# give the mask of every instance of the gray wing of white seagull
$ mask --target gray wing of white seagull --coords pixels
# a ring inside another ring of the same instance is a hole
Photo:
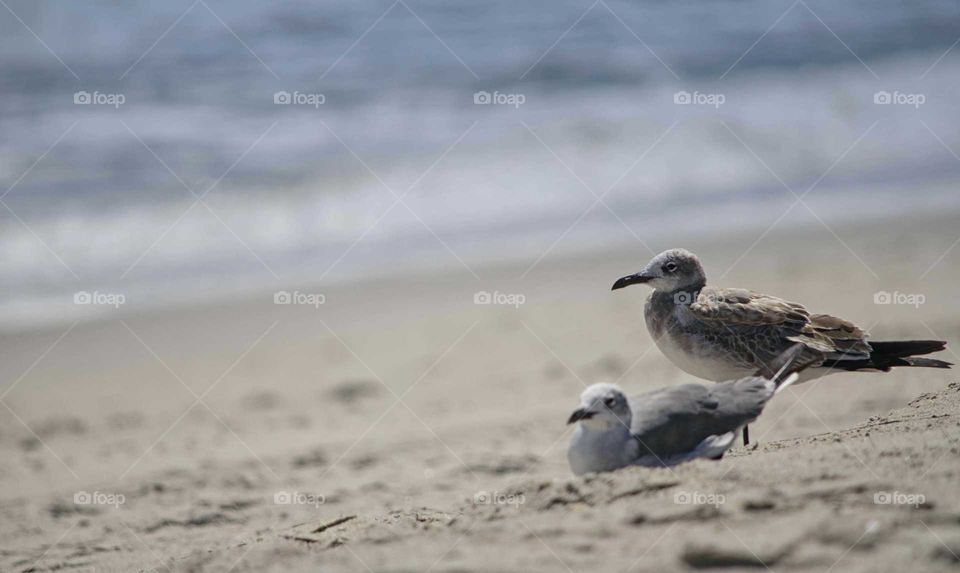
[[[635,464],[647,466],[673,465],[701,457],[718,459],[731,447],[739,431],[758,418],[767,402],[777,393],[798,379],[797,371],[810,363],[800,358],[804,348],[802,344],[795,344],[764,369],[753,376],[708,386],[689,384],[656,390],[629,399],[632,415],[631,434],[640,446]]]

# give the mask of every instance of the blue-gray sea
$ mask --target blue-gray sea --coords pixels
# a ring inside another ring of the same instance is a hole
[[[960,46],[960,3],[944,1],[872,1],[648,0],[255,2],[250,0],[88,1],[5,0],[0,21],[0,326],[17,328],[109,312],[111,308],[72,303],[77,290],[125,294],[127,304],[159,305],[278,289],[304,282],[350,281],[373,274],[431,268],[466,274],[508,258],[529,265],[540,258],[593,249],[636,249],[638,263],[648,255],[637,238],[656,248],[671,246],[671,236],[822,224],[960,207]],[[799,195],[810,208],[798,207],[777,222]]]

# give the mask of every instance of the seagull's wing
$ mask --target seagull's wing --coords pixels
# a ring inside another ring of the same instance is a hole
[[[708,287],[701,289],[697,299],[688,307],[696,316],[704,320],[721,321],[731,324],[754,325],[782,325],[790,328],[801,329],[809,323],[810,315],[802,305],[771,296],[744,289]]]
[[[768,400],[776,393],[777,385],[775,381],[756,376],[751,376],[735,380],[716,384],[710,388],[711,393],[718,404],[716,417],[729,426],[738,427],[745,425],[759,417]]]
[[[633,417],[631,430],[635,439],[639,444],[639,458],[659,461],[659,465],[668,465],[701,456],[716,457],[733,444],[732,436],[744,425],[755,419],[774,392],[776,384],[761,377],[750,377],[738,381],[721,383],[708,387],[696,384],[682,385],[658,390],[630,398],[630,404]]]
[[[743,356],[746,362],[763,363],[779,355],[797,341],[806,347],[808,358],[860,359],[868,358],[871,350],[866,333],[849,321],[823,314],[810,314],[803,305],[745,289],[705,287],[689,308],[691,313],[706,324],[711,324],[716,332],[733,347],[729,349]],[[760,356],[751,356],[751,351],[756,354]]]
[[[792,339],[805,344],[827,354],[830,358],[849,359],[858,359],[869,358],[872,349],[868,341],[868,334],[851,322],[825,314],[815,314],[810,316],[810,324],[801,335]]]
[[[660,467],[678,465],[699,458],[719,459],[733,444],[737,434],[734,430],[725,434],[713,435],[706,438],[692,450],[688,452],[660,457],[652,454],[642,455],[633,464],[645,467]]]

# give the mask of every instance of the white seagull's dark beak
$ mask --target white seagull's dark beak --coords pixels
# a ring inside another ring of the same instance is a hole
[[[592,418],[596,413],[589,411],[584,408],[579,408],[570,415],[567,421],[568,425],[584,420]]]

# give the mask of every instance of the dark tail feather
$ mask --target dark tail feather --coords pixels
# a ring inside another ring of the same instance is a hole
[[[916,356],[937,352],[945,349],[946,341],[924,340],[915,341],[890,341],[870,342],[872,351],[869,359],[859,360],[837,360],[824,362],[823,366],[852,371],[854,370],[869,369],[888,371],[892,368],[904,366],[913,367],[949,368],[954,364],[944,361],[927,358],[917,358]]]
[[[903,358],[913,356],[930,354],[936,352],[944,350],[946,346],[946,341],[926,340],[915,340],[913,341],[891,341],[869,342],[872,348],[871,359],[879,357],[886,358]]]

